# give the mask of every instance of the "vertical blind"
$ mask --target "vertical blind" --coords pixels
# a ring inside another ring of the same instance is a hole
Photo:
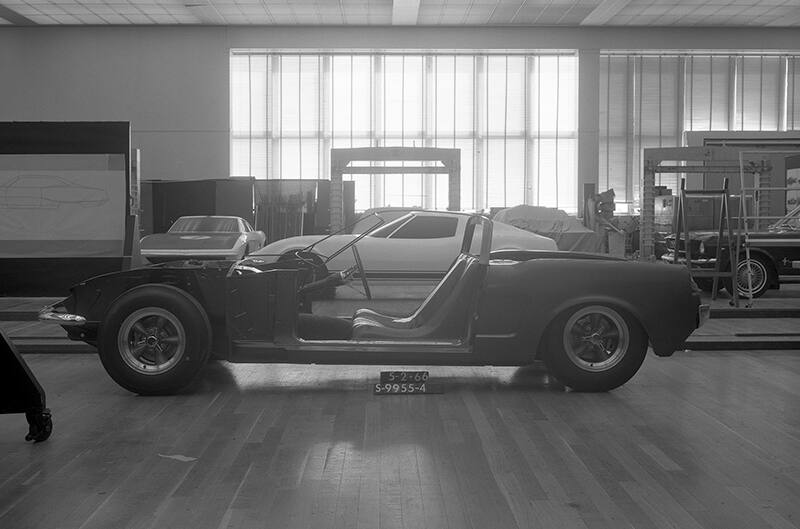
[[[464,209],[484,209],[523,203],[558,207],[574,212],[577,205],[577,59],[575,54],[469,54],[447,55],[398,54],[296,54],[234,49],[230,59],[231,107],[231,175],[261,178],[310,179],[329,178],[329,152],[331,148],[377,146],[455,147],[461,149],[461,204]],[[447,207],[447,176],[410,174],[398,175],[355,175],[356,209],[383,206],[414,206],[443,209]]]
[[[638,203],[640,178],[642,173],[642,149],[648,147],[674,147],[682,145],[685,131],[763,131],[800,130],[800,57],[783,55],[669,54],[641,55],[608,53],[600,56],[600,188],[614,188],[618,201]],[[657,185],[665,185],[674,191],[677,187],[677,175],[657,175]]]

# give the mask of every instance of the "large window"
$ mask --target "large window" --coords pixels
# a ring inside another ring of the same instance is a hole
[[[464,209],[483,209],[521,204],[555,206],[574,212],[577,204],[577,59],[574,54],[450,55],[392,54],[295,54],[234,50],[231,55],[231,175],[261,178],[330,178],[330,148],[376,146],[454,147],[461,149],[461,204]],[[447,207],[447,176],[407,174],[403,175],[356,175],[356,209],[383,206],[416,206],[441,209]]]
[[[600,167],[599,184],[601,189],[614,188],[618,201],[636,203],[640,195],[639,184],[642,173],[642,149],[648,147],[674,147],[683,145],[685,131],[769,131],[800,130],[800,57],[784,55],[676,54],[639,55],[635,54],[603,54],[600,61]],[[657,184],[677,189],[676,175],[657,175]]]

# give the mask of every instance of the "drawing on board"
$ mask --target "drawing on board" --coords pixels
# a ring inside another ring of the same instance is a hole
[[[66,205],[86,207],[98,207],[108,202],[109,198],[105,189],[83,185],[56,175],[32,174],[19,175],[0,185],[0,206],[12,209],[53,209]]]
[[[74,154],[44,155],[0,155],[0,258],[53,257],[109,257],[121,255],[125,238],[127,190],[125,159],[124,155]]]

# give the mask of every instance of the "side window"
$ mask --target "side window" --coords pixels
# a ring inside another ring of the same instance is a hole
[[[248,221],[244,220],[243,219],[244,227],[246,232],[250,232],[254,231]]]
[[[409,222],[409,216],[404,216],[400,218],[387,223],[380,227],[375,230],[368,235],[371,237],[382,238],[386,238],[400,226],[405,223]]]
[[[394,239],[425,239],[446,238],[455,236],[458,224],[458,218],[452,217],[416,216],[410,221],[395,232],[391,237]]]

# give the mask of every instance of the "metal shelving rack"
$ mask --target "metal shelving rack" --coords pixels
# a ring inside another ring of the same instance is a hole
[[[765,220],[776,220],[782,217],[762,213],[771,211],[771,196],[773,191],[787,191],[791,189],[787,186],[771,186],[769,180],[763,181],[764,175],[772,169],[763,159],[760,164],[745,160],[746,155],[751,154],[761,155],[770,154],[784,155],[786,156],[797,155],[798,150],[761,150],[739,150],[739,168],[741,197],[739,208],[739,221],[736,252],[739,256],[743,244],[746,262],[750,263],[750,250],[751,240],[749,228],[750,222],[754,222],[753,229],[758,232],[761,228],[761,222]],[[747,269],[748,299],[747,307],[752,306],[752,273],[749,265]],[[753,198],[754,209],[757,215],[749,217],[747,209],[747,197]],[[753,185],[747,187],[744,174],[751,174],[753,178]]]
[[[642,204],[640,224],[640,260],[649,261],[654,260],[655,190],[655,174],[739,174],[743,183],[745,172],[754,173],[757,169],[763,172],[763,168],[752,164],[746,172],[743,163],[742,152],[718,147],[678,147],[674,148],[644,148],[644,170],[642,188]],[[695,196],[719,196],[725,204],[719,209],[724,210],[728,220],[721,217],[719,224],[720,240],[723,234],[723,220],[728,225],[729,242],[728,247],[731,265],[729,273],[718,269],[720,264],[718,260],[714,271],[699,271],[691,267],[691,252],[690,245],[686,244],[686,265],[695,276],[702,277],[713,277],[712,297],[717,295],[719,277],[730,275],[731,285],[736,285],[736,275],[738,268],[738,258],[741,248],[741,238],[747,236],[746,222],[742,221],[741,213],[742,203],[746,201],[746,194],[740,195],[740,215],[736,235],[736,252],[732,251],[734,236],[731,227],[728,201],[730,197],[727,176],[724,180],[724,189],[702,190],[685,190],[685,180],[682,180],[678,201],[685,202],[686,195]],[[685,203],[681,213],[685,239],[688,242],[688,228],[685,217]],[[739,307],[738,289],[732,287],[732,305]],[[677,235],[680,231],[674,221],[673,228]],[[748,307],[752,301],[752,295],[749,295]],[[731,156],[734,152],[739,155],[736,162],[736,156]],[[718,259],[721,254],[718,247]]]
[[[678,258],[679,234],[683,234],[686,267],[693,277],[713,278],[712,293],[712,300],[717,298],[719,287],[719,279],[727,276],[730,280],[732,285],[735,284],[736,257],[738,253],[734,254],[732,245],[728,243],[729,262],[733,264],[728,271],[721,270],[722,245],[717,243],[714,270],[693,267],[688,223],[686,217],[686,199],[693,197],[712,197],[720,199],[720,213],[718,221],[718,241],[722,241],[727,229],[727,241],[733,241],[733,230],[731,226],[730,215],[728,178],[724,177],[722,189],[685,190],[686,178],[681,179],[680,190],[674,210],[673,221],[673,230],[676,235],[674,264],[678,264]],[[732,294],[734,306],[738,307],[739,302],[738,289],[734,289]]]

